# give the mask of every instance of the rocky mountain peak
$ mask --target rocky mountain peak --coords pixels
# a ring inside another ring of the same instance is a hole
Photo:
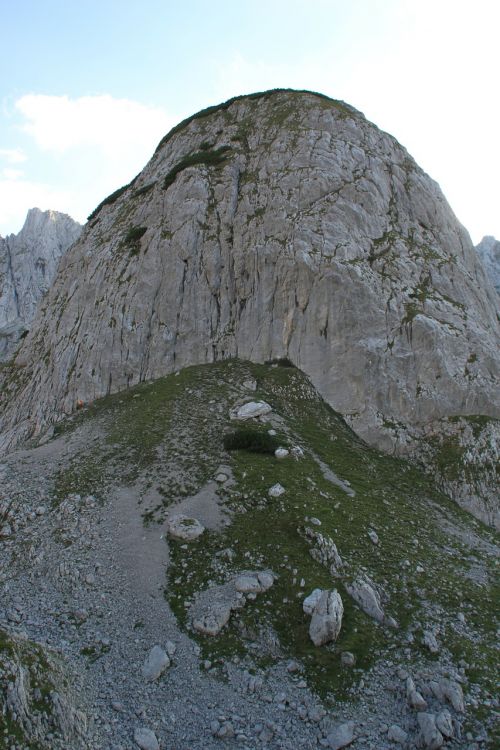
[[[485,236],[475,248],[478,253],[484,266],[488,277],[500,296],[500,242],[494,236]]]
[[[28,329],[34,316],[40,299],[47,292],[56,270],[59,258],[80,235],[81,226],[66,214],[51,210],[43,211],[37,208],[32,208],[28,212],[24,225],[18,234],[10,234],[4,239],[0,237],[0,361],[11,357],[17,346],[20,338]]]
[[[190,365],[231,358],[261,362],[285,358],[304,371],[331,406],[344,415],[357,434],[379,448],[416,454],[424,440],[443,434],[443,421],[477,415],[498,417],[499,330],[494,294],[465,229],[459,224],[436,183],[427,176],[394,138],[383,132],[348,105],[309,92],[277,91],[236,98],[192,116],[175,128],[162,140],[146,168],[129,184],[109,195],[93,212],[79,240],[61,262],[59,272],[36,323],[17,356],[15,381],[2,406],[3,447],[42,432],[77,406]],[[480,511],[488,500],[478,500],[476,511]]]

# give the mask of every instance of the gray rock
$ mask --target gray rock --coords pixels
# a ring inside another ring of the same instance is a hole
[[[422,643],[428,648],[431,653],[438,653],[440,649],[435,635],[430,631],[426,630],[423,634]]]
[[[320,532],[306,526],[304,530],[306,539],[312,546],[310,551],[311,557],[324,566],[329,568],[331,575],[335,577],[339,577],[343,570],[344,565],[336,545],[331,537],[324,535]],[[315,523],[306,516],[306,522]]]
[[[270,571],[261,571],[257,573],[257,578],[261,587],[261,591],[264,592],[271,588],[274,583],[275,579],[275,575]]]
[[[377,533],[373,530],[368,530],[368,535],[370,539],[374,545],[378,545],[379,543],[379,538]]]
[[[258,390],[257,389],[257,381],[253,379],[248,379],[244,381],[243,380],[242,386],[245,390],[254,391]]]
[[[255,402],[251,401],[239,407],[235,412],[231,414],[232,418],[240,420],[245,420],[259,417],[268,414],[272,411],[272,407],[265,402]]]
[[[347,592],[365,613],[380,623],[384,622],[384,612],[382,608],[379,594],[371,584],[366,580],[359,578],[350,584],[346,584],[345,587]]]
[[[409,705],[413,708],[419,711],[425,711],[427,708],[427,703],[419,691],[416,690],[415,684],[412,678],[408,676],[406,683],[406,692]]]
[[[192,541],[196,539],[204,533],[205,527],[196,519],[188,517],[182,514],[178,514],[171,517],[167,522],[167,533],[174,538],[185,541]]]
[[[282,459],[288,457],[290,453],[289,450],[288,450],[284,448],[280,447],[275,450],[275,457],[279,459]]]
[[[268,495],[271,497],[275,498],[279,497],[286,492],[285,488],[279,483],[275,483],[268,491]]]
[[[323,591],[314,608],[309,629],[309,634],[311,639],[315,646],[321,646],[336,640],[340,632],[342,622],[343,610],[342,599],[336,589],[332,591]]]
[[[165,647],[166,652],[170,658],[173,658],[176,652],[177,648],[175,643],[170,640],[167,640]]]
[[[395,742],[399,744],[404,744],[406,741],[408,736],[406,732],[397,725],[395,723],[389,727],[387,735],[389,741]]]
[[[446,708],[436,715],[436,726],[443,736],[447,738],[453,738],[455,733],[452,718],[450,713]]]
[[[423,746],[427,750],[437,750],[443,746],[444,742],[444,737],[436,726],[435,715],[428,713],[422,712],[417,714],[417,719]]]
[[[260,593],[262,589],[261,585],[256,575],[252,576],[247,574],[238,576],[235,580],[235,586],[237,591],[244,593]]]
[[[224,627],[229,621],[232,610],[233,609],[230,602],[216,603],[207,611],[201,614],[193,619],[193,628],[198,632],[204,635],[214,636],[219,634]]]
[[[159,744],[155,734],[153,731],[144,727],[136,728],[134,732],[134,740],[137,746],[142,750],[159,750]]]
[[[149,653],[142,667],[142,674],[145,679],[150,682],[157,680],[161,675],[170,665],[170,659],[163,649],[156,644]]]
[[[335,728],[327,735],[326,742],[326,746],[331,750],[339,750],[351,744],[354,739],[354,721],[350,721],[341,725],[340,725]]]
[[[311,616],[324,590],[318,588],[313,590],[311,594],[304,598],[303,603],[303,612]]]
[[[341,653],[341,665],[344,667],[352,667],[355,665],[356,661],[354,654],[346,651]]]
[[[431,681],[429,684],[430,689],[436,698],[441,702],[448,701],[457,712],[461,713],[465,713],[465,707],[462,687],[457,682],[446,678],[444,678],[438,681]]]

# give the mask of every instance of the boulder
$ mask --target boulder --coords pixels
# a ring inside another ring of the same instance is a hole
[[[309,634],[311,639],[315,646],[321,646],[336,640],[340,632],[342,622],[343,610],[343,605],[341,597],[337,590],[331,591],[323,591],[314,608],[309,629]]]
[[[263,416],[271,412],[273,408],[267,403],[262,401],[258,402],[251,401],[237,408],[231,415],[232,419],[242,420],[246,420]]]
[[[349,721],[334,728],[326,737],[326,747],[330,750],[340,750],[353,742],[354,738],[354,721]]]
[[[350,583],[345,585],[346,591],[366,614],[381,623],[384,621],[384,612],[382,608],[379,594],[369,582],[363,579],[359,578]]]
[[[427,750],[438,750],[444,745],[444,737],[436,726],[436,722],[434,714],[422,712],[417,715],[418,726],[420,730],[420,734],[423,747]]]
[[[307,614],[311,616],[323,592],[322,589],[317,588],[312,591],[303,601],[303,611]]]
[[[170,665],[170,659],[163,649],[156,644],[149,653],[142,667],[142,676],[149,682],[157,680],[161,675]]]
[[[134,740],[137,746],[142,750],[159,750],[159,744],[155,734],[152,730],[142,727],[138,728],[134,731]]]
[[[408,736],[406,732],[396,724],[392,724],[389,728],[387,735],[389,741],[394,742],[400,744],[404,744],[406,741]]]
[[[167,523],[167,533],[173,538],[185,541],[192,541],[198,538],[205,531],[205,527],[196,519],[188,517],[182,514],[177,514],[170,518]]]
[[[443,736],[447,738],[452,738],[454,735],[454,728],[452,718],[450,713],[446,708],[436,715],[436,726]]]
[[[233,607],[231,602],[217,602],[209,609],[193,619],[193,628],[198,632],[204,635],[214,636],[219,634],[224,627],[229,621]]]

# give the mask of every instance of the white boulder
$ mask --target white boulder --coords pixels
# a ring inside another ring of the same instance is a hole
[[[272,407],[267,403],[263,401],[256,402],[254,401],[250,401],[239,407],[236,411],[231,414],[231,418],[241,420],[245,420],[260,417],[269,413],[272,411]]]
[[[198,538],[205,531],[205,527],[196,519],[188,517],[182,514],[171,516],[167,523],[167,531],[170,536],[177,539],[185,541],[192,541]]]
[[[343,611],[343,604],[339,593],[335,590],[331,591],[323,591],[314,608],[309,629],[309,634],[315,646],[321,646],[336,640],[340,632],[342,621]]]

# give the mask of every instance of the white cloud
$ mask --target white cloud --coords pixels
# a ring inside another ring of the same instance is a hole
[[[27,157],[25,153],[19,148],[13,149],[0,149],[0,158],[4,160],[10,164],[16,164],[21,163],[26,161]]]
[[[37,94],[23,96],[17,100],[15,106],[25,119],[23,130],[32,136],[39,147],[48,151],[62,153],[85,146],[97,147],[107,156],[127,156],[127,152],[147,152],[144,157],[150,156],[152,144],[156,144],[174,122],[162,109],[148,106],[128,99],[117,99],[109,95],[87,96],[71,99],[67,96],[53,96]]]
[[[0,180],[0,234],[4,235],[11,232],[17,232],[23,225],[28,209],[32,207],[38,207],[43,210],[52,209],[70,213],[75,210],[76,206],[70,195],[66,191],[54,188],[50,185],[4,176]]]
[[[22,177],[24,173],[22,170],[11,168],[4,168],[1,173],[2,177],[7,180],[16,180]]]
[[[14,105],[22,116],[21,129],[34,139],[33,147],[28,149],[30,157],[25,169],[25,177],[16,170],[5,168],[0,173],[0,233],[15,232],[21,227],[28,209],[34,206],[44,209],[54,209],[68,213],[77,220],[83,222],[92,209],[107,195],[132,179],[144,166],[161,138],[178,121],[159,108],[150,107],[135,101],[105,95],[74,98],[36,94],[22,96]],[[4,149],[0,154],[9,164],[19,163],[26,158],[20,149]]]

